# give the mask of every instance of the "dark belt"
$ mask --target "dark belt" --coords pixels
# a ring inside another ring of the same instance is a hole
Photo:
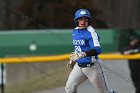
[[[87,64],[78,64],[78,66],[82,68],[86,67],[90,67],[94,65],[94,63],[91,63]]]

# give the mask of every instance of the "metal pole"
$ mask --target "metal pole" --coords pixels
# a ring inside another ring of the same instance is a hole
[[[1,93],[4,93],[4,64],[2,62],[1,67]]]

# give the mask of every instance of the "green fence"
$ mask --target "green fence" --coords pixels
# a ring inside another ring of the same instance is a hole
[[[25,56],[32,55],[52,55],[69,53],[73,51],[72,40],[72,34],[71,36],[72,31],[71,29],[67,30],[68,29],[50,29],[48,30],[26,30],[8,31],[1,31],[0,34],[0,55],[3,56],[21,56],[27,55]],[[99,34],[102,48],[102,50],[104,53],[109,52],[113,52],[117,50],[116,41],[116,33],[114,30],[106,29],[108,30],[101,29],[97,29],[97,33]]]

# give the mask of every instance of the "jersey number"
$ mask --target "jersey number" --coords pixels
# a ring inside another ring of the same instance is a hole
[[[75,46],[75,52],[82,52],[81,47],[79,46]]]

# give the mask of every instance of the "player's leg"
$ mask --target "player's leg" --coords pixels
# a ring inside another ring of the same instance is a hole
[[[140,67],[139,63],[140,65],[139,60],[129,60],[128,64],[130,71],[130,75],[134,85],[136,91],[134,92],[136,93],[140,93],[140,73],[139,75]]]
[[[76,63],[68,78],[68,80],[65,87],[66,93],[76,93],[77,88],[80,84],[86,80],[87,80],[87,77],[83,74],[85,73],[82,73],[81,69]]]
[[[103,72],[101,67],[100,66],[98,62],[95,62],[95,64],[93,66],[85,68],[82,69],[84,73],[88,78],[93,86],[95,86],[95,88],[96,88],[98,92],[96,93],[108,93],[108,89],[104,74],[104,72]]]

